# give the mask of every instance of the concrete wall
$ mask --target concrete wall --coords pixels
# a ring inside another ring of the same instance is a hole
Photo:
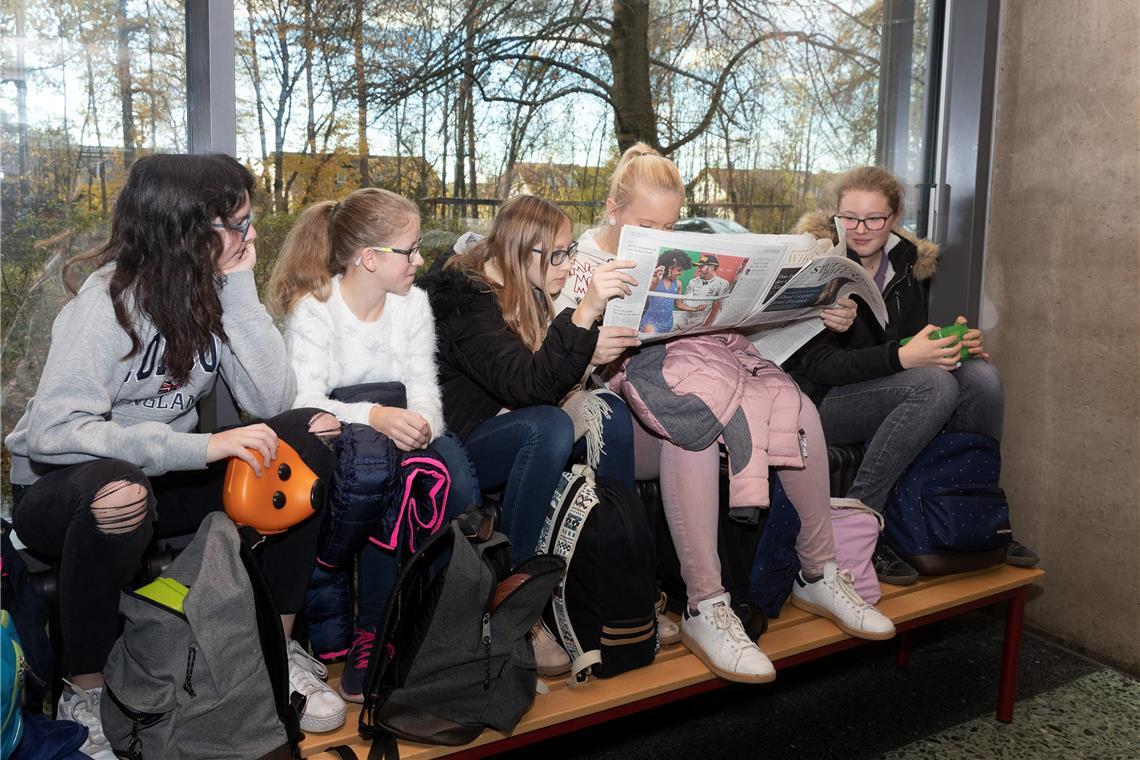
[[[1027,608],[1031,624],[1085,652],[1136,673],[1140,671],[1140,42],[1140,4],[1132,0],[1096,0],[1079,4],[1066,0],[1012,1],[1003,2],[997,81],[992,183],[987,234],[983,326],[988,326],[987,342],[1006,383],[1003,484],[1010,496],[1016,535],[1038,551],[1048,575],[1042,592]]]

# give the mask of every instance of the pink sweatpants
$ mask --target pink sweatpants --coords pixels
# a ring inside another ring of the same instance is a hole
[[[651,434],[639,424],[635,424],[635,477],[640,480],[659,477],[664,511],[678,555],[691,606],[724,593],[717,547],[719,482],[719,444],[715,443],[700,451],[688,451]],[[780,468],[776,470],[786,494],[796,509],[801,525],[795,548],[805,573],[820,574],[826,562],[835,558],[830,509],[830,493],[826,445],[817,410],[811,400],[801,393],[802,405],[798,423],[806,434],[808,453],[804,468]]]

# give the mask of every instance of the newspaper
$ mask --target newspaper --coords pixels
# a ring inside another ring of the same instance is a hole
[[[766,358],[780,364],[824,327],[818,314],[842,297],[857,296],[869,305],[881,325],[886,323],[886,309],[876,284],[859,264],[848,259],[842,228],[837,246],[806,235],[711,234],[662,231],[630,226],[623,227],[616,258],[636,263],[629,272],[639,282],[628,297],[609,301],[603,325],[636,328],[644,344],[684,335],[735,329],[744,332]],[[595,268],[614,258],[580,250],[558,304],[573,305],[580,301]]]

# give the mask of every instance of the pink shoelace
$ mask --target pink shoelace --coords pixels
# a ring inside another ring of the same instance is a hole
[[[375,633],[359,628],[356,631],[354,641],[352,647],[355,652],[355,661],[351,666],[360,669],[367,667],[372,648],[375,638]]]

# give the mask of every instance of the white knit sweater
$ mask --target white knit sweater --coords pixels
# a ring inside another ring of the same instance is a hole
[[[316,407],[333,413],[343,422],[367,424],[371,403],[346,403],[329,399],[329,393],[335,388],[365,383],[398,381],[405,385],[409,409],[419,414],[430,424],[433,439],[445,432],[435,358],[436,349],[433,316],[425,292],[414,286],[406,296],[388,294],[380,320],[372,322],[360,321],[342,300],[339,276],[333,278],[331,296],[323,303],[310,294],[300,301],[286,320],[285,340],[297,378],[297,394],[293,407]]]

